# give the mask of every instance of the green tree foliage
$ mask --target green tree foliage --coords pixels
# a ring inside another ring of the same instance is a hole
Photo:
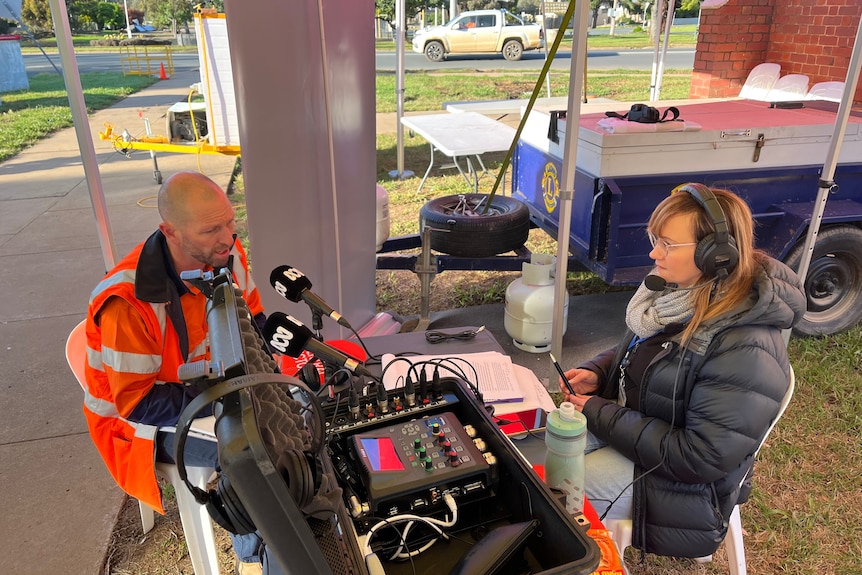
[[[681,18],[697,17],[699,13],[702,0],[682,0],[678,9],[675,14],[676,16]]]
[[[97,24],[97,0],[75,0],[67,3],[67,8],[70,26],[74,30],[80,30],[85,28],[89,28],[91,24],[96,24],[98,28],[102,28]]]
[[[138,3],[145,11],[148,17],[149,22],[158,28],[171,28],[175,25],[184,25],[193,19],[193,10],[192,3],[187,0],[142,0]]]
[[[53,30],[53,22],[50,7],[48,0],[23,0],[21,10],[21,18],[26,26],[33,32],[48,32]],[[67,11],[68,9],[68,0],[67,1]]]
[[[124,29],[125,25],[125,17],[121,5],[110,2],[98,2],[96,9],[96,20],[102,30],[107,29],[117,30]]]
[[[375,0],[375,5],[377,17],[386,22],[394,29],[395,23],[395,0]],[[432,7],[437,4],[448,7],[448,3],[446,3],[442,0],[438,2],[422,0],[405,0],[405,18],[410,19],[427,7]]]

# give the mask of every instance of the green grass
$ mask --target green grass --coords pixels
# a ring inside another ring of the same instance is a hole
[[[30,78],[30,90],[3,93],[0,108],[0,163],[46,136],[73,123],[63,77],[51,74],[43,74]],[[136,75],[125,76],[114,73],[85,73],[80,76],[87,111],[91,112],[110,106],[125,97],[155,82],[155,78]]]
[[[505,73],[408,71],[405,75],[405,92],[404,103],[405,111],[441,110],[444,102],[519,99],[529,98],[539,77],[539,72]],[[601,97],[627,102],[649,100],[650,71],[612,70],[595,71],[587,73],[586,88],[588,97]],[[679,99],[688,97],[691,81],[691,71],[667,70],[663,78],[662,89],[662,99]],[[395,90],[396,78],[395,73],[378,73],[376,85],[377,112],[395,112],[397,103]],[[551,72],[551,96],[564,96],[568,95],[569,72]],[[548,96],[543,83],[539,97]]]
[[[641,49],[654,47],[654,40],[650,41],[648,32],[644,30],[621,34],[612,35],[591,33],[587,37],[587,47],[592,50],[613,48],[618,49]],[[673,26],[668,37],[668,48],[695,46],[697,42],[697,34],[696,25]],[[560,46],[566,45],[568,50],[571,50],[571,41],[566,44],[565,39]],[[624,29],[632,29],[627,26],[623,26]]]

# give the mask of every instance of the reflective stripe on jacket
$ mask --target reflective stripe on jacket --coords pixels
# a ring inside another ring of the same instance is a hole
[[[86,330],[88,359],[86,370],[87,390],[85,394],[84,411],[91,436],[108,469],[120,487],[130,495],[163,513],[161,493],[155,474],[155,439],[158,427],[128,420],[133,410],[155,385],[178,385],[177,369],[184,363],[208,358],[206,315],[206,297],[196,289],[187,287],[179,280],[170,259],[164,237],[158,230],[115,266],[95,288],[91,296]],[[248,271],[245,253],[237,242],[232,250],[232,271],[235,282],[241,287],[252,316],[262,312],[259,295]],[[141,328],[101,325],[100,313],[111,298],[121,298],[131,308],[125,312],[132,324],[141,323]],[[103,344],[103,329],[122,330],[121,349],[113,349]]]

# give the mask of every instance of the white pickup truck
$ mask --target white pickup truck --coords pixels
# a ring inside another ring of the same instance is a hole
[[[444,25],[424,29],[417,32],[413,37],[412,44],[414,52],[425,54],[428,59],[435,62],[442,61],[447,54],[474,53],[492,53],[501,52],[507,61],[516,61],[520,59],[524,51],[542,48],[544,39],[542,27],[537,24],[529,24],[505,10],[480,10],[463,12]]]

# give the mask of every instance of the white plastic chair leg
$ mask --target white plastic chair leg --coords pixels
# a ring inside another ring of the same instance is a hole
[[[728,534],[725,539],[725,546],[729,564],[729,570],[731,575],[747,575],[747,571],[742,527],[739,506],[737,505],[733,510],[729,520]]]
[[[157,463],[157,471],[169,480],[174,489],[185,538],[191,561],[196,575],[219,575],[218,561],[211,518],[205,506],[198,504],[194,497],[180,478],[176,465]],[[188,479],[195,485],[205,489],[207,483],[214,472],[213,468],[187,467]]]
[[[631,546],[632,534],[632,521],[629,519],[608,519],[603,522],[607,530],[611,532],[611,537],[614,542],[625,574],[628,575],[629,571],[624,560],[624,554],[627,547]]]
[[[155,513],[153,509],[144,503],[139,501],[139,511],[141,519],[142,524],[143,534],[147,534],[154,526],[154,515]]]

